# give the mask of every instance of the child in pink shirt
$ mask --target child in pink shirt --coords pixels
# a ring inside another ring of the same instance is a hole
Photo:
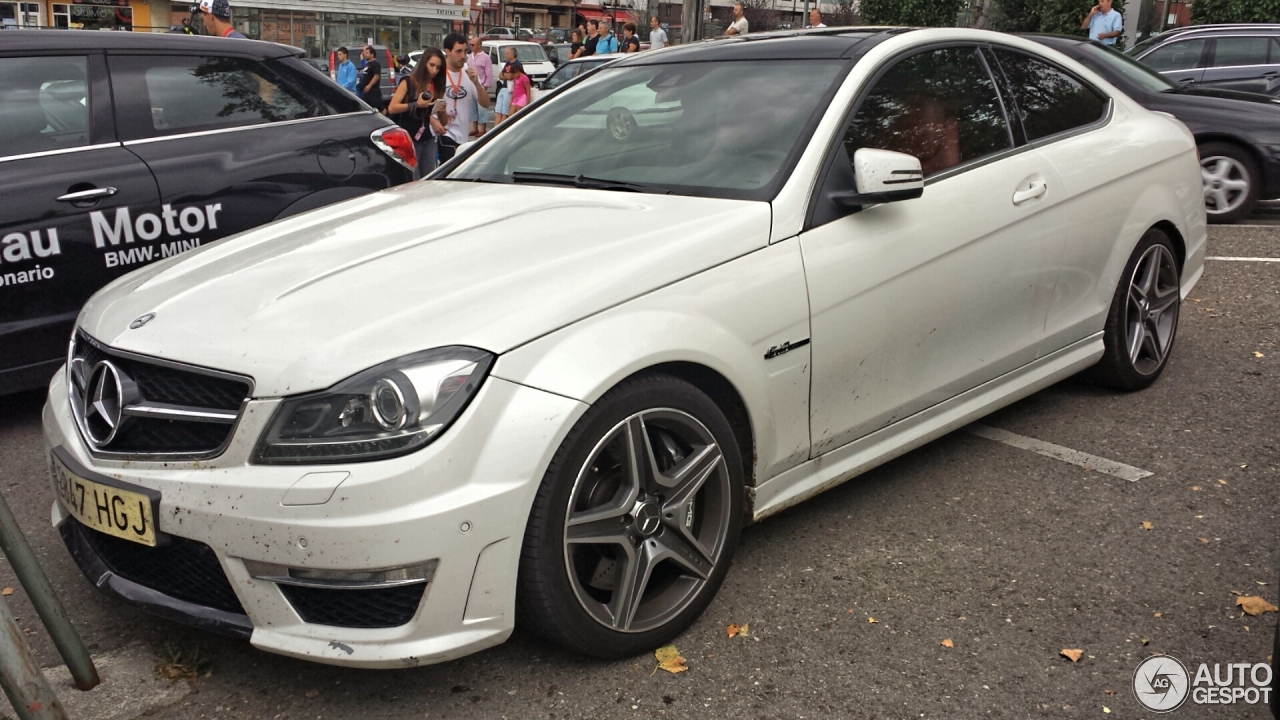
[[[514,115],[517,111],[530,103],[532,94],[532,84],[528,75],[524,72],[522,64],[518,61],[512,64],[511,71],[513,75],[511,82],[512,94],[510,115]]]

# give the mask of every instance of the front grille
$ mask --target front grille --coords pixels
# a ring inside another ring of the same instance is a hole
[[[237,614],[245,614],[213,550],[203,543],[169,535],[171,543],[151,547],[118,538],[87,528],[74,518],[68,518],[87,544],[93,549],[112,572],[125,579],[177,599]]]
[[[330,589],[281,584],[279,588],[303,620],[308,623],[351,628],[385,628],[401,626],[412,620],[423,597],[426,583],[370,589]]]
[[[77,331],[72,354],[72,360],[82,360],[82,373],[87,376],[100,361],[108,360],[137,387],[137,397],[132,399],[127,407],[146,406],[175,407],[184,410],[238,412],[252,390],[249,380],[194,368],[188,369],[170,366],[107,348],[81,331]],[[89,443],[93,452],[138,455],[176,455],[207,456],[217,453],[228,442],[234,423],[206,421],[189,417],[171,418],[127,414],[114,437],[102,447]],[[80,392],[73,376],[71,392]]]

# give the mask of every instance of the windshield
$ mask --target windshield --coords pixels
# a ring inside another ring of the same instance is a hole
[[[1088,58],[1095,60],[1107,69],[1115,72],[1146,90],[1153,92],[1167,92],[1176,89],[1175,85],[1163,76],[1120,52],[1096,43],[1090,43],[1085,46]]]
[[[509,48],[515,49],[516,59],[522,62],[549,62],[548,58],[541,46],[535,45],[507,45],[502,47],[499,53],[499,57],[505,62],[505,51]]]
[[[520,173],[550,173],[571,178],[581,176],[662,192],[747,199],[769,199],[794,149],[809,135],[811,125],[825,108],[828,91],[845,66],[841,61],[752,61],[748,62],[715,62],[602,68],[592,76],[537,107],[463,161],[447,178],[500,182],[521,181]]]

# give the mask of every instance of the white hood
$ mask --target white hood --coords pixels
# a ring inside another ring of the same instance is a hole
[[[153,265],[118,280],[92,298],[81,313],[81,328],[102,342],[124,350],[250,375],[255,379],[255,397],[270,397],[321,389],[372,365],[420,350],[447,345],[468,345],[500,353],[587,316],[767,245],[771,212],[768,203],[547,187],[428,180],[362,197],[269,225]],[[135,331],[128,324],[147,312],[156,318]]]

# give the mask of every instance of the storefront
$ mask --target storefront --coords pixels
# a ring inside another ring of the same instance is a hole
[[[148,1],[139,2],[137,7],[129,0],[71,0],[67,2],[0,0],[0,29],[30,29],[43,28],[132,31],[138,23],[146,29],[150,22],[150,9]]]
[[[317,0],[300,0],[294,1],[259,0],[233,4],[233,19],[237,29],[252,38],[292,45],[304,49],[309,57],[327,57],[331,50],[340,46],[358,48],[370,43],[388,47],[394,55],[430,47],[439,47],[444,36],[450,32],[461,31],[468,16],[468,6],[402,0],[378,3],[364,2],[357,4],[362,13],[315,11],[330,8],[342,9],[357,3]]]
[[[370,42],[386,46],[397,54],[440,45],[445,34],[467,28],[470,0],[454,0],[460,4],[408,0],[231,0],[234,25],[249,37],[301,47],[312,57],[327,57],[330,50],[339,46],[360,47]],[[182,25],[190,16],[191,3],[168,0],[69,0],[60,3],[49,0],[0,0],[0,30],[40,28],[164,32]]]

